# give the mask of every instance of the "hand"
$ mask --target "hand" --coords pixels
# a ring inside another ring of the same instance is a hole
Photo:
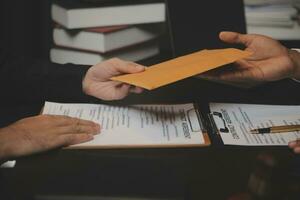
[[[295,140],[297,141],[293,141],[289,143],[289,148],[293,149],[293,150],[296,154],[300,154],[300,140]]]
[[[218,80],[232,83],[238,85],[246,85],[252,86],[252,85],[268,81],[274,81],[286,78],[291,78],[295,76],[300,73],[296,72],[296,63],[293,59],[300,55],[293,56],[299,53],[289,50],[283,46],[278,42],[266,36],[250,34],[248,35],[231,32],[221,32],[220,35],[220,39],[228,43],[242,44],[246,46],[246,51],[253,52],[253,55],[246,59],[236,62],[236,66],[232,69],[222,69],[214,71],[208,73],[203,76],[205,78]]]
[[[76,144],[86,142],[92,140],[94,135],[100,132],[100,126],[94,122],[68,117],[64,116],[44,115],[41,115],[23,119],[9,126],[0,129],[0,160],[4,159],[17,157],[27,155],[52,149]]]
[[[117,100],[122,99],[127,96],[131,92],[136,93],[140,93],[144,90],[138,87],[134,87],[128,84],[110,80],[111,77],[123,74],[132,73],[136,73],[144,71],[144,67],[135,63],[119,60],[121,59],[114,58],[98,64],[91,67],[88,71],[83,81],[83,90],[86,94],[105,100]]]

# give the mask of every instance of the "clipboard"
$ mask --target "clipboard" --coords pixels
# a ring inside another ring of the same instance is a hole
[[[159,125],[163,120],[159,120],[152,126],[148,124],[147,129],[133,128],[141,125],[141,118],[136,118],[132,117],[132,120],[137,119],[139,120],[135,123],[131,124],[128,129],[124,129],[120,126],[113,129],[106,129],[106,132],[103,131],[103,137],[97,137],[93,142],[66,147],[66,149],[117,149],[160,148],[189,148],[206,147],[211,145],[211,141],[203,117],[196,104],[174,104],[170,105],[166,104],[148,104],[144,105],[135,105],[132,109],[127,109],[137,117],[136,113],[134,109],[139,108],[149,108],[153,106],[158,109],[154,111],[161,111],[160,108],[166,108],[163,114],[159,116],[165,120],[164,125]],[[87,116],[86,114],[91,113],[91,109],[94,111],[96,106],[103,106],[102,115],[99,119],[102,119],[102,116],[110,116],[113,120],[112,116],[117,116],[121,113],[119,112],[115,115],[110,115],[113,113],[106,110],[109,114],[104,114],[104,107],[111,107],[113,106],[94,104],[66,104],[46,102],[44,109],[44,114],[67,115],[71,117],[77,117],[69,113],[75,113],[88,105],[92,107],[85,109],[81,116]],[[144,114],[140,109],[136,109],[138,114]],[[69,110],[72,106],[76,108],[72,111]],[[174,107],[173,114],[168,114]],[[100,111],[98,109],[99,112],[93,116],[99,116]],[[64,109],[67,109],[71,112],[64,112]],[[165,134],[167,131],[168,132],[168,139]],[[146,109],[145,115],[148,111],[150,111]],[[96,119],[94,118],[90,115],[91,119]],[[89,120],[86,117],[82,119]],[[115,109],[119,109],[116,105]],[[202,134],[199,138],[198,134]],[[167,113],[168,118],[165,118]],[[115,117],[115,123],[117,120]],[[164,128],[168,126],[170,128]],[[176,129],[176,135],[174,132]]]
[[[258,122],[256,116],[273,116],[274,113],[278,113],[272,119],[272,123],[278,124],[283,123],[293,123],[299,119],[300,106],[274,105],[242,104],[218,103],[210,103],[207,110],[197,103],[191,104],[183,104],[176,106],[178,104],[154,104],[161,110],[161,108],[174,108],[169,115],[175,119],[172,124],[171,121],[163,116],[163,120],[158,120],[156,125],[146,127],[146,129],[133,128],[140,125],[140,117],[133,117],[132,120],[138,120],[135,125],[129,125],[125,131],[122,129],[112,129],[104,134],[108,135],[108,141],[103,137],[94,143],[87,145],[83,144],[79,146],[72,146],[67,148],[74,149],[118,149],[147,148],[189,148],[206,147],[212,144],[221,146],[225,145],[246,146],[287,146],[288,142],[297,140],[299,136],[297,131],[284,133],[281,135],[271,134],[266,137],[264,134],[251,134],[250,129],[257,125],[264,126],[263,122],[269,125],[270,121],[260,117]],[[61,103],[56,106],[61,113],[47,113],[47,110],[53,110],[52,108],[45,105],[44,110],[44,114],[65,115],[75,117],[65,111]],[[177,129],[168,129],[168,134],[173,131],[172,136],[165,137],[166,126],[158,125],[161,123],[165,125],[169,124],[162,121],[167,119],[170,125],[177,125]],[[148,111],[146,107],[152,104],[145,104],[134,107],[139,114],[141,108],[146,108],[145,110]],[[186,136],[184,131],[187,126],[189,137]],[[76,107],[76,112],[81,111],[83,107]],[[120,132],[111,138],[110,132],[117,133]],[[181,130],[178,134],[174,134],[174,130]],[[90,109],[83,112],[91,113]],[[120,140],[113,140],[120,136]],[[274,140],[278,138],[283,138],[280,140]],[[197,135],[201,133],[201,138]],[[133,109],[131,112],[136,113]],[[272,138],[268,141],[265,139]],[[167,115],[164,110],[164,115]],[[82,118],[88,120],[90,119]]]

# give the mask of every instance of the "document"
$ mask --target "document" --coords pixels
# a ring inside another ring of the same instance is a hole
[[[211,115],[213,119],[224,144],[231,145],[263,146],[279,146],[288,145],[289,141],[294,141],[300,138],[300,133],[299,131],[284,133],[254,134],[250,134],[250,130],[260,128],[265,128],[273,126],[292,125],[296,125],[300,124],[300,106],[288,106],[266,105],[242,104],[211,103],[210,105]]]
[[[111,78],[113,80],[123,82],[150,90],[187,78],[207,71],[236,61],[248,57],[253,53],[246,51],[244,51],[232,48],[227,49],[204,50],[184,56],[173,59],[159,64],[148,67],[145,71],[140,73],[123,75]]]
[[[150,147],[187,147],[208,145],[209,142],[204,134],[196,111],[193,104],[167,105],[143,105],[121,106],[114,106],[98,104],[65,104],[49,102],[46,102],[44,107],[43,114],[61,115],[80,118],[87,120],[91,120],[100,124],[101,128],[101,133],[95,136],[94,140],[81,144],[72,146],[72,148],[119,148]]]

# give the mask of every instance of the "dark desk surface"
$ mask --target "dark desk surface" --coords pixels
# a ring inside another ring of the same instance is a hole
[[[256,163],[256,156],[263,151],[271,152],[285,162],[285,158],[293,159],[294,156],[287,147],[243,147],[213,145],[203,148],[179,149],[143,149],[121,150],[58,150],[43,154],[19,159],[15,169],[1,169],[3,179],[11,187],[11,192],[19,197],[25,195],[29,198],[33,195],[72,195],[113,196],[118,197],[122,196],[135,197],[167,197],[171,199],[224,199],[233,193],[247,190],[248,179]],[[141,95],[132,95],[123,101],[113,102],[118,104],[153,103],[176,103],[197,102],[205,109],[209,102],[231,102],[277,104],[300,104],[300,85],[289,80],[263,85],[250,90],[241,89],[191,78]]]

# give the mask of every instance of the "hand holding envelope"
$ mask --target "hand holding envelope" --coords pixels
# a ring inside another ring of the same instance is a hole
[[[111,80],[118,81],[141,87],[150,90],[152,90],[165,85],[193,76],[224,65],[232,63],[238,60],[243,59],[253,54],[250,52],[232,48],[227,48],[229,49],[204,50],[170,60],[159,64],[148,67],[146,70],[140,73],[123,75],[111,78]]]

